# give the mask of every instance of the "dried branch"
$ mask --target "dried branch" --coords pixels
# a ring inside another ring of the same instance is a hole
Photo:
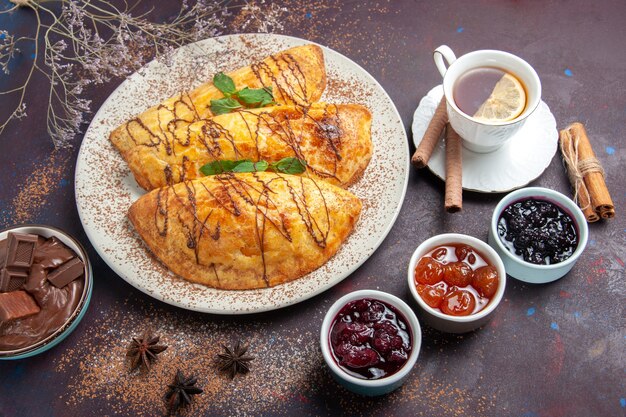
[[[16,37],[5,30],[0,30],[0,68],[5,76],[9,76],[11,60],[21,53],[18,45],[29,42],[34,46],[34,53],[25,79],[19,86],[0,92],[3,102],[12,97],[17,97],[15,108],[7,110],[9,114],[3,121],[0,117],[0,135],[11,121],[26,117],[27,104],[25,100],[27,90],[35,73],[41,73],[49,82],[47,120],[47,129],[56,148],[68,147],[87,121],[85,115],[90,113],[90,101],[82,97],[84,91],[88,86],[106,83],[112,79],[124,77],[138,69],[153,57],[167,58],[173,50],[183,45],[220,34],[224,17],[229,16],[232,9],[240,7],[251,15],[251,20],[258,20],[257,25],[261,31],[272,30],[277,24],[268,22],[258,5],[246,3],[240,6],[228,6],[225,0],[196,0],[190,5],[187,0],[183,0],[180,10],[170,22],[157,23],[147,20],[152,10],[133,16],[136,5],[130,5],[124,1],[123,7],[118,7],[108,0],[10,0],[15,5],[0,14],[13,14],[12,18],[19,18],[22,13],[33,12],[37,23],[32,36]],[[276,14],[282,11],[270,4],[269,11]]]

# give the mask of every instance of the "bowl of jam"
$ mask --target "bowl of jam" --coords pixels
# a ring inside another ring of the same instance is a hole
[[[22,359],[47,351],[61,342],[76,328],[87,310],[93,287],[92,270],[86,251],[78,241],[66,233],[52,226],[36,225],[21,225],[0,231],[0,360]]]
[[[428,325],[440,331],[452,333],[465,333],[483,326],[489,319],[503,297],[506,283],[506,273],[501,259],[491,247],[481,240],[462,234],[451,233],[437,235],[426,240],[416,249],[409,263],[407,278],[410,291],[416,301],[420,315]]]
[[[580,208],[570,199],[564,195],[553,190],[537,187],[530,187],[517,190],[505,196],[495,208],[491,221],[489,236],[489,243],[498,253],[502,259],[507,273],[514,278],[528,283],[546,283],[554,281],[562,277],[570,271],[584,250],[588,237],[588,228],[586,220]]]
[[[421,328],[416,316],[409,306],[397,297],[384,292],[372,290],[361,290],[347,294],[334,303],[327,313],[322,324],[320,335],[320,345],[324,359],[335,379],[349,390],[362,395],[373,396],[386,394],[400,387],[407,378],[417,359],[421,344]]]

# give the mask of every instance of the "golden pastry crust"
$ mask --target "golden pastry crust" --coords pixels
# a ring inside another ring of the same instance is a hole
[[[222,115],[192,123],[182,122],[172,124],[171,136],[158,142],[138,142],[136,146],[125,153],[125,158],[139,185],[148,190],[203,176],[200,169],[204,164],[218,160],[248,160],[274,162],[286,157],[296,157],[305,161],[308,168],[305,175],[346,188],[357,180],[368,165],[372,155],[371,126],[371,114],[364,106],[350,104],[330,104],[316,103],[307,108],[295,106],[281,106],[241,111]]]
[[[280,104],[292,104],[305,106],[320,99],[326,85],[326,77],[323,53],[320,47],[313,45],[304,45],[282,51],[261,61],[228,74],[239,88],[247,87],[252,88],[272,87],[275,101]],[[110,140],[123,155],[137,144],[164,140],[168,133],[168,124],[175,119],[190,122],[213,116],[210,109],[210,100],[225,97],[210,81],[192,90],[166,100],[160,104],[149,109],[115,129],[110,135]]]
[[[187,280],[216,288],[239,290],[269,287],[296,279],[318,268],[331,258],[352,231],[361,211],[361,201],[348,191],[324,182],[296,176],[264,172],[257,173],[223,174],[185,182],[151,191],[136,201],[129,210],[129,219],[152,252],[172,271]]]

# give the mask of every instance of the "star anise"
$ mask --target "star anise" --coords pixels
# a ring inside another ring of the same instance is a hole
[[[169,389],[165,396],[168,407],[168,415],[171,415],[177,412],[179,408],[189,405],[192,401],[192,395],[196,395],[204,392],[201,388],[194,386],[197,382],[197,378],[193,377],[185,377],[180,370],[177,370],[176,376],[173,384],[168,385]]]
[[[218,366],[221,371],[229,370],[232,379],[238,373],[244,374],[250,371],[249,362],[253,360],[254,357],[245,355],[249,347],[245,345],[242,346],[241,341],[238,341],[232,349],[223,345],[225,353],[218,353],[217,358]]]
[[[127,352],[126,356],[132,358],[131,365],[131,370],[135,369],[142,364],[143,364],[148,371],[150,368],[150,363],[155,360],[157,355],[167,349],[167,345],[159,345],[160,336],[154,336],[147,330],[141,338],[133,338]]]

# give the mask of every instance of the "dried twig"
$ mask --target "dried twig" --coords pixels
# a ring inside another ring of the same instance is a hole
[[[171,21],[164,23],[150,22],[148,18],[152,10],[138,15],[133,15],[136,4],[130,5],[124,1],[122,9],[107,0],[10,0],[14,5],[0,14],[12,14],[11,18],[18,19],[22,13],[34,12],[37,23],[32,36],[16,37],[5,30],[0,30],[0,68],[6,77],[10,75],[11,62],[20,52],[19,45],[32,41],[34,53],[24,81],[16,87],[0,92],[0,100],[14,102],[16,106],[0,113],[0,136],[10,121],[26,117],[27,104],[25,98],[33,76],[38,72],[47,78],[49,84],[47,114],[47,130],[57,148],[71,146],[72,139],[78,134],[90,109],[91,102],[83,97],[83,92],[87,86],[104,84],[114,78],[123,77],[136,70],[153,57],[167,58],[174,49],[183,45],[220,34],[223,19],[236,7],[248,12],[251,19],[264,19],[257,6],[246,3],[237,6],[229,6],[225,0],[193,0],[193,5],[183,0],[180,11]]]

